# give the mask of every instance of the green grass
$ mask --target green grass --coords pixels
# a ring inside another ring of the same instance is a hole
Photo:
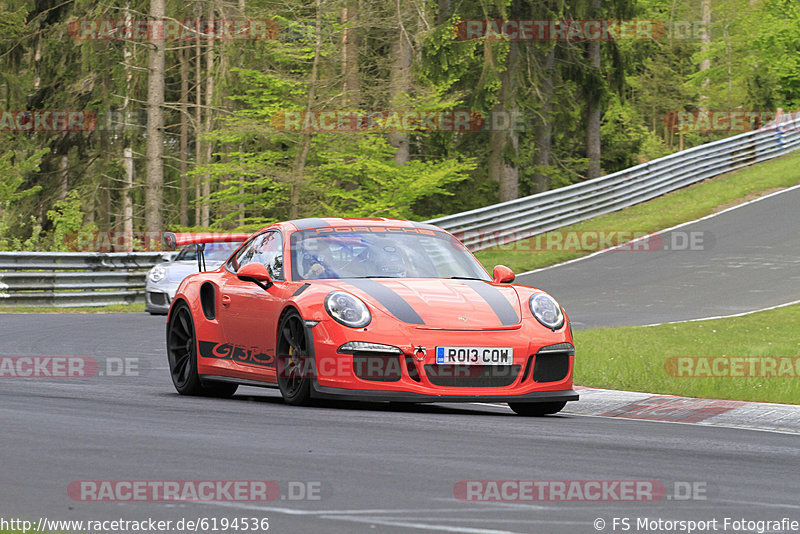
[[[612,213],[559,229],[558,232],[582,231],[609,232],[629,232],[650,233],[705,216],[725,208],[756,197],[773,190],[800,184],[800,150],[786,156],[713,178],[667,194],[653,200]],[[593,250],[574,251],[560,250],[536,250],[535,238],[481,251],[475,255],[490,272],[495,265],[504,264],[519,273],[573,259],[597,251]],[[539,237],[540,243],[546,243],[546,236]]]
[[[576,359],[574,379],[576,384],[583,386],[628,390],[694,397],[800,404],[800,376],[757,378],[730,377],[694,378],[672,376],[665,365],[670,357],[692,356],[699,357],[761,357],[800,358],[800,337],[796,326],[800,323],[800,305],[794,305],[740,317],[646,327],[625,327],[575,331]],[[795,364],[794,373],[799,370]]]
[[[108,313],[129,312],[136,313],[145,311],[145,303],[137,303],[135,304],[126,304],[103,306],[81,307],[70,308],[62,307],[15,306],[0,306],[0,313],[96,313]]]

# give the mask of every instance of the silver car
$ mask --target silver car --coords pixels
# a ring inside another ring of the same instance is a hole
[[[180,283],[186,276],[198,272],[196,245],[187,245],[170,261],[155,265],[148,273],[146,284],[146,302],[145,311],[153,315],[163,315],[167,314],[172,300]],[[224,263],[230,256],[234,250],[240,246],[242,242],[218,242],[205,245],[204,257],[207,270],[214,270]]]

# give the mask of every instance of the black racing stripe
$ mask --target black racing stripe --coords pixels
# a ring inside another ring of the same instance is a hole
[[[368,279],[347,279],[347,283],[354,286],[370,295],[386,308],[390,313],[405,323],[424,325],[425,323],[413,308],[399,295],[394,291],[381,283]]]
[[[478,280],[463,280],[464,283],[469,286],[481,296],[491,307],[503,325],[508,326],[518,324],[520,320],[512,305],[510,304],[501,291],[485,282]]]
[[[323,219],[319,218],[306,218],[289,221],[296,226],[298,230],[304,230],[312,228],[325,227],[330,227],[331,225]]]
[[[309,287],[310,287],[310,284],[306,283],[299,287],[298,287],[292,295],[292,297],[295,297],[301,294]]]

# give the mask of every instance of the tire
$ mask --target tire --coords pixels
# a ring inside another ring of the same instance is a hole
[[[197,372],[197,343],[192,316],[188,306],[184,303],[179,303],[175,308],[170,318],[167,330],[167,354],[170,373],[175,388],[181,395],[202,396],[227,397],[232,396],[238,388],[238,384],[218,383],[202,383]]]
[[[533,416],[537,417],[555,414],[562,410],[566,406],[566,401],[556,401],[554,402],[525,403],[511,402],[507,403],[511,409],[518,414],[524,416]]]
[[[276,345],[278,383],[281,394],[286,404],[297,406],[309,405],[311,401],[311,387],[312,375],[309,364],[313,363],[309,348],[303,319],[296,310],[292,310],[281,318]]]

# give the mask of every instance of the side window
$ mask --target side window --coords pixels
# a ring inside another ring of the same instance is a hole
[[[281,234],[276,231],[269,231],[254,238],[249,244],[242,248],[235,258],[235,264],[229,266],[238,268],[252,262],[258,262],[264,264],[269,272],[271,277],[276,280],[283,280],[283,270],[282,241]]]
[[[260,238],[255,238],[248,241],[235,255],[230,258],[226,264],[226,267],[230,272],[235,273],[242,264],[243,266],[242,260],[248,253],[253,247],[256,242]]]

